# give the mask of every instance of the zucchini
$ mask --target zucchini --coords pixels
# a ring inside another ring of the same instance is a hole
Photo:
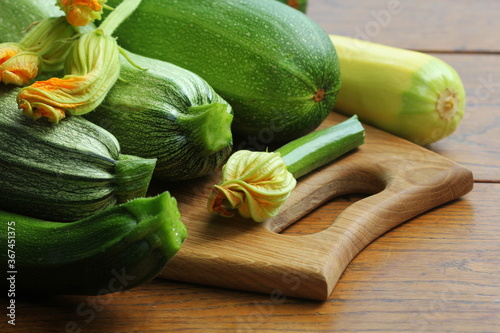
[[[134,13],[117,28],[114,34],[124,48],[134,53],[169,62],[189,70],[201,76],[232,106],[234,113],[233,134],[245,137],[258,135],[265,131],[273,134],[269,141],[284,142],[303,135],[316,128],[332,110],[341,82],[339,65],[335,49],[323,29],[303,13],[274,0],[212,0],[208,1],[190,0],[143,0]],[[106,3],[114,8],[121,0],[111,0]]]
[[[420,145],[426,145],[445,138],[455,131],[463,117],[465,105],[465,91],[458,73],[447,63],[431,55],[337,35],[331,35],[330,37],[337,50],[342,70],[343,83],[335,106],[336,110],[347,115],[357,114],[360,120]]]
[[[17,107],[16,98],[19,89],[11,89],[0,85],[0,175],[0,209],[7,210],[43,219],[58,221],[74,221],[91,215],[98,211],[146,194],[155,165],[156,160],[121,154],[119,143],[112,134],[87,120],[80,117],[73,116],[61,121],[56,125],[43,120],[35,121],[25,116]]]
[[[7,265],[7,279],[2,279],[1,288],[15,294],[53,294],[100,295],[129,289],[149,281],[162,271],[168,262],[179,250],[187,234],[186,228],[180,219],[180,215],[176,201],[167,191],[155,197],[139,198],[97,213],[81,220],[67,223],[51,222],[4,211],[0,211],[0,243],[3,247],[0,252],[0,260]]]
[[[288,198],[295,187],[297,179],[355,149],[364,143],[365,130],[355,114],[341,123],[308,134],[292,141],[272,152],[265,152],[240,150],[231,155],[222,170],[222,179],[220,183],[214,186],[208,198],[207,207],[208,211],[226,217],[232,217],[238,212],[243,218],[250,218],[256,222],[262,222],[268,218],[277,215],[282,205]]]
[[[20,40],[24,37],[26,30],[32,23],[52,16],[56,18],[65,14],[55,5],[55,1],[18,0],[1,0],[1,13],[0,15],[2,24],[0,30],[0,43],[7,42],[15,42]]]
[[[231,106],[224,100],[199,76],[189,71],[169,63],[130,53],[126,53],[133,64],[122,58],[120,78],[97,109],[85,115],[86,118],[109,130],[119,140],[123,153],[157,159],[154,178],[164,181],[176,181],[199,177],[214,171],[230,155],[232,148],[231,122],[233,118]],[[137,65],[145,70],[138,69]]]
[[[213,171],[229,156],[233,144],[231,126],[233,116],[231,106],[224,100],[199,76],[189,71],[169,63],[126,52],[126,59],[120,56],[120,80],[114,83],[113,87],[107,94],[105,99],[95,111],[85,114],[86,118],[111,132],[119,140],[122,153],[147,158],[157,159],[154,174],[155,179],[167,181],[175,181],[200,177]],[[25,6],[31,3],[37,19],[43,19],[60,12],[56,5],[38,10],[38,2],[21,0]],[[99,28],[106,24],[105,30],[113,31],[124,15],[114,15],[119,18],[112,23],[108,15]],[[15,20],[20,20],[29,25],[25,17],[20,17]],[[121,7],[115,7],[114,14]]]

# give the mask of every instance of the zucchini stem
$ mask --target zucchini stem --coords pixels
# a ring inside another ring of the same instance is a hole
[[[99,27],[106,35],[112,35],[118,26],[130,15],[134,12],[141,2],[141,0],[125,0],[117,6],[104,20]]]
[[[116,180],[116,191],[117,203],[123,203],[137,197],[142,197],[146,195],[156,164],[156,158],[142,158],[131,155],[120,154],[115,166],[116,174],[115,178]]]
[[[355,115],[339,124],[308,134],[285,145],[273,152],[256,152],[241,150],[234,153],[228,160],[222,170],[222,181],[214,187],[208,199],[207,208],[209,212],[218,214],[225,217],[232,217],[238,212],[243,218],[250,218],[257,222],[261,222],[270,217],[277,215],[282,204],[286,201],[296,184],[296,179],[307,174],[364,144],[365,130]]]
[[[212,154],[227,147],[227,143],[232,141],[231,125],[233,117],[230,107],[227,104],[216,102],[209,104],[190,107],[188,113],[180,115],[177,120],[182,129],[186,131],[194,142],[202,148],[201,151],[207,154]]]
[[[364,128],[355,115],[341,123],[309,134],[293,141],[276,150],[281,156],[288,169],[296,179],[328,163],[346,153],[356,148],[364,143]]]

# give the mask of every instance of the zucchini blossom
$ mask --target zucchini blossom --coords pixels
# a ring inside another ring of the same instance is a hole
[[[46,117],[51,121],[56,123],[68,113],[74,115],[82,115],[95,109],[103,100],[118,78],[120,69],[120,50],[115,38],[103,33],[101,29],[98,29],[84,34],[74,42],[71,51],[66,60],[64,68],[64,77],[60,78],[54,77],[44,81],[39,81],[20,90],[17,98],[18,104],[25,114],[35,119]]]
[[[30,52],[25,52],[25,49],[20,45],[16,43],[2,43],[0,46],[0,82],[7,84],[13,84],[18,86],[27,85],[33,78],[37,76],[40,63],[40,57],[36,53]]]
[[[57,71],[62,69],[65,58],[69,51],[71,44],[69,40],[76,32],[72,26],[66,22],[65,17],[51,17],[43,20],[32,25],[22,40],[17,43],[10,42],[0,44],[0,82],[21,86],[26,85],[40,73],[45,72]]]
[[[296,185],[296,179],[288,170],[279,152],[255,152],[243,150],[233,153],[222,169],[222,182],[214,187],[208,199],[208,211],[227,217],[235,216],[235,209],[243,218],[250,218],[257,222],[262,222],[269,217],[276,216],[281,206],[287,199]]]
[[[89,23],[97,19],[101,19],[101,16],[103,9],[106,0],[58,0],[57,4],[65,13],[68,21],[71,25],[76,26],[85,26]]]

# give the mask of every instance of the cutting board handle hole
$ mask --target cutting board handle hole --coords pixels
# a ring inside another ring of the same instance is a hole
[[[327,229],[333,224],[336,219],[343,211],[356,202],[372,195],[373,194],[359,194],[347,194],[329,200],[306,215],[307,219],[300,219],[283,230],[278,233],[285,235],[304,235],[317,233]]]

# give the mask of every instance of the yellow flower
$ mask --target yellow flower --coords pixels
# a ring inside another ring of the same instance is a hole
[[[72,25],[77,26],[85,26],[89,23],[101,18],[103,6],[106,0],[58,0],[58,4],[61,9],[65,12],[68,22]]]
[[[22,46],[16,43],[2,43],[0,46],[0,82],[7,84],[13,84],[19,86],[29,84],[30,81],[37,76],[40,63],[40,58],[36,53],[30,52],[26,52]]]
[[[222,180],[219,185],[215,185],[209,197],[208,204],[208,210],[226,217],[235,216],[235,209],[243,218],[250,218],[257,222],[262,222],[269,217],[275,216],[296,185],[296,180],[288,170],[279,153],[257,152],[242,150],[232,154],[223,168]]]
[[[47,117],[49,121],[56,122],[65,117],[66,113],[77,115],[82,115],[95,109],[105,97],[118,78],[120,69],[119,48],[114,38],[104,34],[99,29],[85,34],[75,41],[71,51],[67,58],[64,71],[66,75],[61,78],[51,78],[45,81],[39,81],[20,90],[17,98],[18,104],[25,114],[35,119],[42,117]]]
[[[46,117],[51,121],[56,123],[60,120],[65,117],[65,111],[69,109],[74,109],[84,104],[86,101],[77,101],[73,96],[79,93],[83,95],[90,79],[86,76],[74,77],[68,76],[62,79],[53,77],[45,81],[38,81],[26,88],[24,88],[18,93],[19,106],[24,112],[28,116],[35,119],[42,117]]]
[[[45,19],[32,25],[24,37],[17,43],[4,43],[0,44],[0,81],[5,84],[28,85],[40,72],[56,71],[62,69],[65,58],[71,45],[68,41],[76,32],[72,26],[67,23],[63,17]]]

